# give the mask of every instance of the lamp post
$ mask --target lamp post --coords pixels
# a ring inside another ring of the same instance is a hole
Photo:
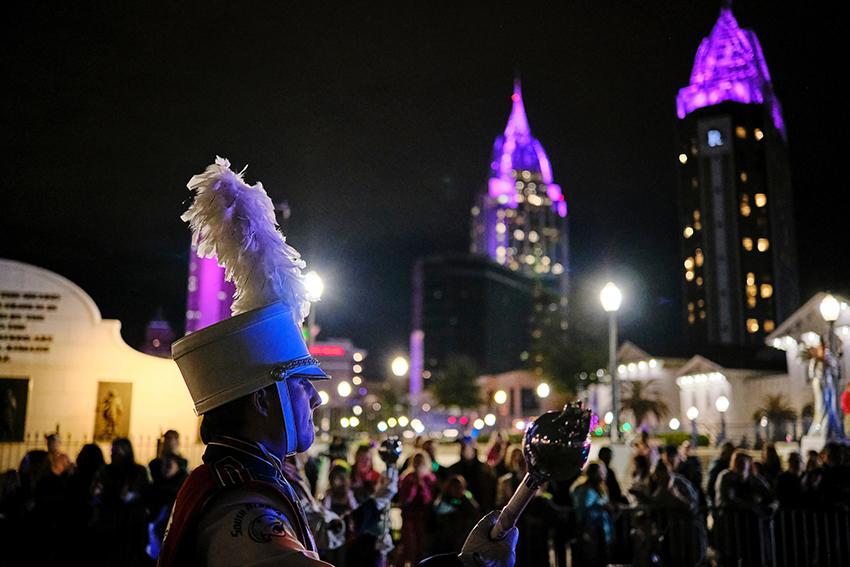
[[[690,421],[691,425],[692,447],[696,448],[698,444],[698,434],[696,421],[699,415],[699,410],[694,406],[690,406],[686,413],[687,417]]]
[[[718,446],[726,439],[726,429],[725,414],[728,409],[730,404],[729,399],[724,395],[720,395],[715,402],[715,406],[720,415],[721,425],[721,430],[715,444]]]
[[[609,314],[609,373],[611,377],[613,423],[610,431],[612,443],[619,443],[619,400],[616,352],[617,344],[617,312],[621,306],[622,294],[618,287],[612,282],[608,282],[600,292],[600,301],[604,310]]]
[[[510,409],[504,407],[508,400],[508,393],[504,390],[499,389],[493,395],[493,402],[501,407],[497,408],[499,427],[502,428],[508,428],[510,424],[505,421],[509,421],[510,419],[507,415]]]
[[[314,329],[315,331],[316,311],[317,307],[316,303],[320,300],[324,290],[324,285],[322,280],[316,271],[310,271],[305,274],[304,279],[304,284],[307,294],[307,299],[312,303],[308,317],[308,331],[307,342],[308,346],[314,345],[315,336]]]
[[[825,344],[822,393],[824,410],[827,417],[827,429],[826,436],[828,440],[837,440],[844,439],[843,423],[838,418],[837,392],[841,377],[840,350],[837,346],[835,328],[835,323],[840,315],[841,305],[835,297],[828,293],[822,300],[819,307],[820,312],[823,318],[828,324],[828,335]]]

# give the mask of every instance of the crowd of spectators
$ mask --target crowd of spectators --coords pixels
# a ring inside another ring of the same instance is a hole
[[[627,562],[636,565],[770,564],[770,521],[784,511],[850,511],[850,457],[847,446],[831,443],[819,452],[791,453],[783,460],[773,445],[765,446],[759,459],[727,442],[705,470],[689,443],[662,446],[643,434],[631,447],[629,473],[619,479],[611,466],[614,453],[606,446],[575,481],[544,484],[519,520],[517,566],[568,565],[593,566]],[[419,437],[399,465],[398,489],[392,501],[402,520],[392,539],[391,520],[382,507],[364,505],[387,491],[388,475],[374,463],[374,441],[350,447],[345,439],[336,437],[322,455],[288,457],[283,471],[300,498],[324,559],[339,567],[354,566],[414,565],[427,556],[460,550],[467,533],[486,512],[505,505],[527,472],[521,448],[496,435],[484,453],[473,438],[464,437],[457,443],[454,461],[448,468],[438,461],[436,440]],[[145,466],[136,462],[130,440],[114,439],[108,464],[97,444],[84,445],[74,461],[63,451],[59,436],[48,436],[46,450],[29,451],[16,471],[7,471],[0,481],[0,543],[23,561],[37,553],[41,562],[62,561],[70,548],[89,565],[154,565],[174,500],[188,473],[187,460],[180,455],[178,433],[169,430],[161,439],[158,456]]]

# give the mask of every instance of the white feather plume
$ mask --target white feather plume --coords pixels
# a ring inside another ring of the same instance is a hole
[[[216,258],[219,265],[224,267],[226,280],[234,282],[236,290],[230,311],[235,315],[280,301],[290,307],[296,324],[301,324],[309,312],[310,306],[302,274],[305,264],[296,250],[287,243],[276,222],[273,204],[260,182],[251,187],[243,181],[242,173],[232,171],[228,160],[217,156],[215,163],[207,167],[206,171],[191,178],[187,186],[195,195],[194,202],[180,218],[189,223],[198,255],[207,258]]]

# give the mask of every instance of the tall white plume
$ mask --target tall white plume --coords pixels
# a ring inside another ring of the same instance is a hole
[[[287,243],[276,222],[273,204],[260,182],[251,187],[243,181],[242,173],[232,171],[228,160],[217,156],[215,163],[208,166],[205,172],[192,177],[187,186],[195,195],[194,202],[180,218],[189,223],[198,255],[207,258],[217,258],[218,264],[224,267],[226,280],[234,282],[236,289],[231,309],[233,315],[281,301],[291,308],[295,322],[300,325],[309,312],[310,306],[302,274],[305,264],[296,250]]]

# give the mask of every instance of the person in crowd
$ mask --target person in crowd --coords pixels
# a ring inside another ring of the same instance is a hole
[[[548,484],[540,488],[535,496],[527,506],[517,523],[520,533],[516,549],[516,567],[546,565],[549,561],[549,546],[548,542],[551,529],[554,525],[559,532],[569,528],[571,507],[557,504],[552,493],[548,492]],[[516,446],[508,449],[509,472],[498,478],[496,506],[500,508],[505,506],[526,475],[527,465],[521,448]]]
[[[613,528],[610,503],[605,482],[606,473],[605,464],[596,461],[589,464],[585,470],[583,480],[574,489],[572,495],[578,533],[578,540],[574,548],[574,562],[579,565],[590,567],[607,565],[608,549],[613,543]]]
[[[651,483],[651,493],[645,498],[643,503],[649,506],[653,513],[652,519],[656,526],[656,532],[663,535],[661,549],[657,549],[666,559],[666,565],[691,566],[699,565],[705,558],[707,539],[704,520],[700,510],[699,494],[690,482],[681,474],[671,471],[665,462],[659,460],[652,472]]]
[[[155,475],[151,469],[153,481],[146,493],[145,497],[149,517],[147,554],[153,559],[158,558],[171,510],[180,489],[187,478],[186,461],[176,454],[171,452],[163,452],[161,456],[151,462],[151,466],[155,465],[159,467]]]
[[[516,489],[522,481],[527,471],[527,464],[520,447],[512,447],[508,452],[508,472],[498,478],[495,502],[495,507],[502,507],[507,504]]]
[[[431,468],[430,458],[425,451],[417,451],[411,456],[409,465],[402,475],[399,485],[398,500],[402,511],[401,548],[398,560],[399,567],[414,565],[425,557],[428,549],[429,515],[438,490],[438,481]]]
[[[702,467],[698,457],[693,454],[693,447],[690,440],[684,440],[679,448],[679,459],[678,466],[671,470],[681,475],[690,482],[691,486],[697,491],[699,498],[701,508],[705,508],[707,504],[707,499],[702,487],[703,480],[702,471]]]
[[[390,504],[377,506],[369,505],[385,492],[390,482],[387,476],[379,473],[373,466],[373,444],[363,443],[356,450],[351,475],[351,488],[357,502],[357,508],[352,512],[353,530],[346,548],[346,564],[350,566],[368,566],[377,565],[384,555],[391,547],[391,542],[386,541],[386,523],[388,519],[382,511]],[[394,496],[397,490],[394,486],[392,491]],[[397,484],[397,478],[391,484]]]
[[[340,517],[345,525],[346,538],[353,538],[355,531],[354,520],[350,513],[359,506],[351,488],[351,466],[343,460],[337,459],[331,464],[328,479],[328,489],[322,501],[325,508]],[[320,557],[338,567],[346,567],[346,551],[344,546],[334,549],[328,549],[320,552]]]
[[[44,480],[52,476],[47,452],[43,450],[31,450],[24,455],[18,468],[16,484],[10,477],[10,482],[16,485],[16,490],[10,494],[3,507],[8,519],[4,524],[7,529],[0,533],[0,539],[3,543],[3,560],[11,565],[23,565],[32,563],[32,550],[37,549],[39,538],[45,528],[45,521],[49,519],[49,511],[44,508],[42,495]],[[45,550],[50,561],[54,559],[49,550]]]
[[[303,460],[303,473],[310,487],[311,493],[314,497],[317,496],[318,482],[320,473],[321,465],[320,459],[312,455],[305,453],[301,453]]]
[[[432,553],[442,553],[456,549],[463,544],[465,535],[471,527],[475,525],[482,511],[472,494],[467,489],[467,485],[463,476],[455,474],[450,474],[447,479],[440,495],[434,502],[435,524],[436,528],[433,536]]]
[[[354,457],[354,465],[351,472],[351,487],[358,503],[362,503],[373,495],[381,475],[373,466],[372,445],[368,444],[362,444],[357,447]]]
[[[548,483],[552,504],[559,512],[560,516],[557,526],[553,534],[553,546],[557,567],[567,567],[567,549],[570,543],[574,538],[576,530],[572,498],[572,486],[579,479],[577,477],[562,481],[552,481]]]
[[[819,452],[815,450],[808,450],[806,456],[806,460],[805,473],[808,473],[814,470],[819,466],[819,462],[820,456]]]
[[[439,463],[436,458],[436,454],[437,442],[433,439],[426,439],[422,444],[422,448],[429,456],[431,461],[432,471],[441,485],[445,481],[448,476],[448,469],[440,464]]]
[[[717,479],[721,472],[729,468],[730,461],[735,449],[734,443],[726,441],[721,447],[720,454],[715,458],[710,467],[709,472],[707,488],[706,489],[708,500],[711,505],[716,505],[716,491],[715,487]]]
[[[106,464],[102,450],[97,444],[91,443],[83,446],[76,457],[74,473],[69,477],[67,485],[70,514],[73,519],[66,528],[72,531],[71,537],[81,556],[94,557],[99,553],[100,547],[90,528],[94,518],[94,497],[95,481],[101,474]]]
[[[400,471],[406,471],[410,467],[411,461],[413,457],[416,453],[422,449],[422,445],[425,439],[422,435],[416,435],[414,439],[413,446],[411,452],[404,460],[399,468]]]
[[[504,439],[501,432],[497,432],[495,435],[490,447],[487,452],[486,462],[493,472],[497,479],[510,471],[509,465],[506,461],[508,457],[508,444]]]
[[[634,444],[633,450],[636,455],[642,455],[647,458],[651,468],[655,464],[660,457],[659,450],[657,446],[651,442],[650,433],[646,430],[642,428],[638,439]]]
[[[46,436],[46,440],[48,456],[51,471],[53,475],[58,476],[68,475],[73,472],[73,463],[68,455],[64,452],[61,439],[58,433],[53,433]]]
[[[758,464],[758,472],[768,483],[771,487],[775,487],[776,480],[782,469],[781,460],[774,443],[767,443],[762,450],[761,460]]]
[[[804,505],[804,501],[802,485],[802,455],[798,452],[793,452],[788,455],[788,468],[777,475],[776,480],[776,496],[778,503],[780,509],[801,509]]]
[[[306,516],[307,523],[311,529],[320,557],[333,553],[344,545],[346,534],[346,525],[339,515],[328,508],[313,495],[312,488],[306,475],[305,466],[308,461],[308,455],[304,453],[296,453],[285,458],[282,465],[283,475],[293,489]]]
[[[161,472],[163,468],[162,460],[166,457],[173,457],[181,473],[188,477],[188,462],[179,452],[180,439],[179,434],[176,430],[168,430],[163,435],[159,442],[159,448],[157,457],[150,461],[148,466],[153,482],[157,482],[160,478]]]
[[[670,470],[676,471],[682,462],[682,454],[679,449],[675,444],[666,444],[660,452],[660,460],[666,463]],[[654,468],[654,464],[651,464],[652,468]]]
[[[628,506],[628,500],[623,493],[615,473],[610,466],[613,455],[612,449],[607,446],[600,448],[598,455],[599,460],[606,466],[606,486],[611,504],[624,506]]]
[[[639,504],[639,497],[651,494],[651,469],[648,457],[642,454],[635,454],[632,459],[632,471],[631,484],[628,491],[630,496],[630,504],[635,505]]]
[[[836,442],[827,442],[820,454],[820,465],[803,477],[803,488],[806,499],[810,506],[818,510],[830,510],[838,508],[850,508],[850,467],[843,463],[843,446]]]
[[[146,551],[148,540],[147,511],[144,499],[149,483],[147,468],[136,462],[133,447],[128,438],[117,438],[112,443],[110,464],[105,466],[95,480],[94,497],[94,524],[97,537],[104,543],[103,552],[106,565],[142,565],[148,562]]]
[[[768,482],[753,471],[751,456],[740,450],[733,452],[729,468],[718,476],[716,490],[717,507],[714,526],[714,536],[722,564],[757,565],[769,564],[772,559],[772,541],[767,526],[773,497]]]
[[[465,480],[466,484],[482,511],[489,511],[493,509],[496,489],[496,478],[489,466],[479,460],[475,441],[469,437],[464,437],[459,441],[460,451],[460,460],[456,463],[449,467],[449,473],[462,476]]]
[[[342,436],[334,435],[328,448],[327,453],[328,458],[332,461],[338,460],[347,461],[348,459],[348,445],[346,441]]]
[[[344,516],[352,510],[357,507],[357,502],[351,487],[351,466],[343,460],[335,460],[331,465],[329,472],[328,485],[328,490],[323,499],[323,503],[326,508],[333,511],[341,517]]]
[[[733,453],[729,468],[721,473],[717,478],[716,494],[719,507],[734,508],[761,513],[765,512],[766,506],[772,501],[772,492],[766,480],[753,472],[752,465],[752,458],[743,451],[738,450]]]

